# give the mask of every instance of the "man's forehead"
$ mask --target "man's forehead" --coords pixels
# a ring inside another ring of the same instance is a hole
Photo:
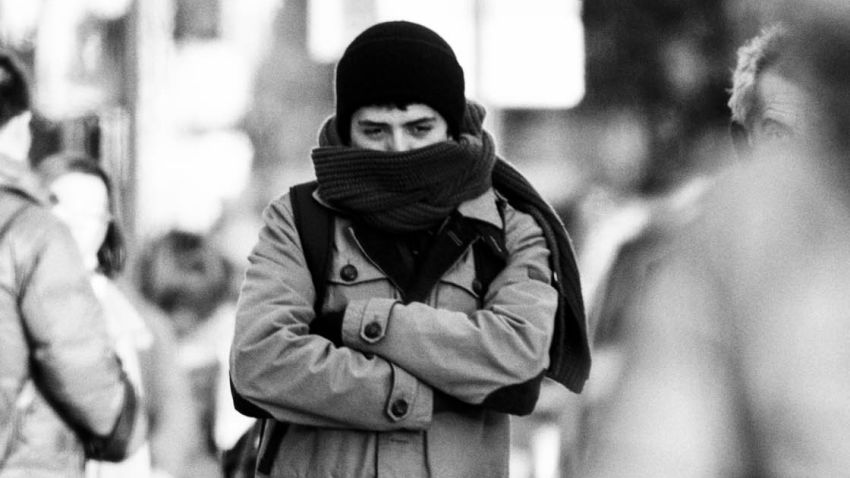
[[[392,105],[372,106],[363,107],[356,111],[354,117],[354,121],[367,122],[402,122],[419,121],[433,119],[440,116],[435,110],[427,105],[415,103],[401,107]]]
[[[814,103],[811,93],[801,85],[799,81],[792,80],[772,68],[768,68],[761,74],[757,83],[757,106],[759,115],[802,116],[808,116],[814,112]]]

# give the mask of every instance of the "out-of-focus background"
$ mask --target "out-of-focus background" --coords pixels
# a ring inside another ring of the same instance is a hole
[[[655,200],[715,171],[734,158],[728,134],[729,111],[726,105],[737,46],[760,30],[755,2],[688,0],[428,0],[4,0],[0,0],[0,44],[19,53],[32,74],[36,104],[32,162],[59,150],[83,150],[103,163],[118,185],[119,215],[129,241],[131,268],[144,244],[174,229],[211,237],[239,271],[256,237],[261,208],[293,184],[313,178],[309,151],[316,143],[318,127],[333,110],[333,65],[354,35],[376,21],[401,18],[420,22],[439,32],[453,45],[465,70],[469,96],[488,108],[486,127],[494,134],[500,155],[517,165],[557,208],[573,237],[588,299],[594,296],[618,247],[643,226]],[[545,388],[536,414],[515,421],[511,470],[515,477],[567,476],[577,453],[582,412],[577,398],[557,388]],[[606,357],[600,354],[586,394],[605,394]]]
[[[119,180],[124,224],[135,243],[175,226],[195,231],[241,230],[240,225],[289,186],[312,176],[309,154],[320,122],[333,111],[333,64],[350,38],[373,22],[401,17],[424,23],[444,35],[455,48],[467,75],[468,95],[488,107],[488,124],[504,157],[517,164],[563,213],[579,248],[590,226],[626,197],[661,192],[693,170],[710,170],[728,145],[726,96],[735,45],[755,31],[746,21],[745,2],[719,2],[644,0],[634,2],[562,0],[446,0],[426,2],[391,0],[0,0],[0,42],[23,56],[33,74],[38,112],[33,161],[60,149],[82,149],[102,160]],[[241,258],[248,239],[229,243]]]

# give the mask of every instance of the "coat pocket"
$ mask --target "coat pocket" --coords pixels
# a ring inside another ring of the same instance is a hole
[[[327,296],[322,311],[342,310],[352,300],[375,298],[399,298],[399,292],[387,276],[377,267],[361,254],[350,251],[343,251],[333,255],[327,281]]]

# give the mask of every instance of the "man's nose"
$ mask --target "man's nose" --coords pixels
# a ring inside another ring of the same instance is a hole
[[[412,149],[412,145],[409,137],[405,133],[403,129],[399,129],[393,131],[389,138],[388,142],[387,147],[389,151],[398,152],[403,152]]]

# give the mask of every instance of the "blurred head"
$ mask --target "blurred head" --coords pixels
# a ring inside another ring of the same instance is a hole
[[[28,154],[31,142],[31,134],[29,126],[31,115],[31,101],[27,78],[22,68],[12,53],[0,49],[0,151],[13,159],[24,160]]]
[[[823,139],[825,120],[823,108],[824,92],[817,87],[811,76],[812,52],[805,52],[810,45],[803,48],[803,25],[795,21],[771,26],[739,49],[737,65],[733,75],[732,94],[728,103],[732,113],[732,134],[738,152],[756,151],[767,148],[786,148],[793,145],[807,145]]]
[[[739,48],[737,64],[733,74],[731,96],[728,102],[732,115],[732,134],[739,152],[789,140],[800,133],[805,126],[804,112],[807,107],[806,96],[799,83],[783,74],[782,64],[788,64],[788,30],[782,25],[777,24],[765,29],[757,36]]]
[[[336,67],[336,121],[337,131],[344,144],[352,144],[355,124],[353,120],[356,113],[364,107],[371,107],[367,114],[375,113],[374,107],[383,110],[395,110],[396,115],[404,115],[412,109],[419,110],[423,105],[434,111],[446,125],[448,135],[457,139],[466,105],[463,71],[448,43],[435,32],[421,25],[404,21],[391,21],[377,24],[365,30],[350,43]]]
[[[87,156],[70,153],[61,153],[46,157],[37,165],[36,170],[50,193],[53,204],[53,212],[67,225],[79,246],[87,266],[92,270],[97,270],[110,277],[114,276],[123,268],[125,257],[124,240],[114,219],[114,209],[111,180],[107,174],[95,160]]]
[[[172,318],[176,333],[181,337],[186,336],[198,325],[210,317],[217,307],[231,298],[233,274],[233,267],[224,255],[203,236],[193,233],[173,230],[153,241],[145,248],[140,261],[139,276],[140,289],[144,297],[156,305]]]

